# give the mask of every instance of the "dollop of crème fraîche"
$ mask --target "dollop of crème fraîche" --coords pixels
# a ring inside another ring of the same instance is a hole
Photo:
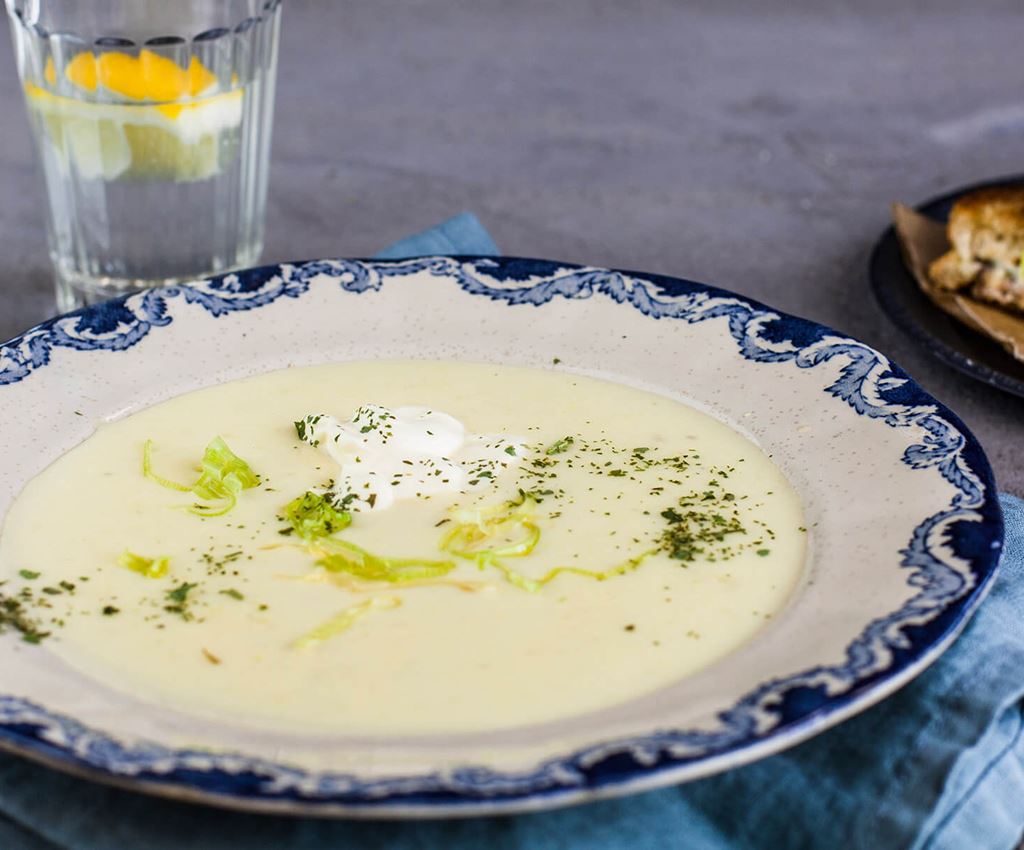
[[[381,511],[391,507],[395,501],[492,487],[503,473],[518,466],[526,451],[525,440],[510,436],[469,434],[461,422],[449,414],[420,406],[406,406],[393,409],[374,404],[363,404],[346,422],[325,414],[308,415],[295,424],[299,437],[310,445],[321,449],[338,464],[337,474],[328,491],[335,506],[354,511]]]

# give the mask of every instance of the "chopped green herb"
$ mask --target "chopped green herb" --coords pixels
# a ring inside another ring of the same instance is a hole
[[[177,603],[184,603],[192,590],[199,585],[192,583],[184,582],[175,588],[166,592],[166,597],[170,600]]]
[[[232,598],[240,601],[244,599],[244,595],[236,589],[224,589],[219,591],[220,594],[228,596]]]
[[[41,630],[41,624],[29,615],[26,609],[26,602],[22,599],[0,595],[0,634],[10,628],[21,633],[22,640],[31,644],[37,644],[51,633]]]
[[[722,493],[718,482],[710,482],[719,489],[687,494],[678,500],[678,508],[670,507],[659,513],[668,523],[660,538],[660,550],[675,560],[691,562],[702,556],[715,560],[724,560],[736,553],[725,541],[727,536],[747,533],[735,504],[728,493]]]
[[[23,578],[27,580],[33,580],[39,577],[42,574],[39,572],[33,571],[26,569],[19,570],[19,575]]]
[[[566,436],[550,445],[545,451],[545,454],[549,456],[563,453],[569,449],[574,444],[575,440],[572,436]]]
[[[191,620],[192,616],[188,606],[191,601],[189,597],[190,592],[199,585],[195,583],[184,582],[175,588],[166,592],[166,597],[170,604],[164,605],[164,610],[169,612],[178,614],[185,620]]]
[[[106,616],[110,616],[115,615],[119,613],[120,609],[112,605],[105,605],[102,610],[102,614]]]

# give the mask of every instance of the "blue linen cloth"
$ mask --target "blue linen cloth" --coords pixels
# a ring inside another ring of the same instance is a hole
[[[497,246],[488,232],[473,213],[463,212],[431,228],[398,241],[375,255],[375,259],[403,259],[414,256],[433,255],[496,255],[500,253]]]
[[[1001,569],[990,595],[955,645],[926,672],[881,704],[793,749],[732,772],[678,787],[546,813],[456,821],[385,822],[335,821],[235,813],[152,798],[62,775],[14,756],[0,754],[0,848],[15,850],[136,850],[236,850],[307,850],[469,848],[550,850],[684,847],[699,850],[746,850],[750,848],[913,848],[917,850],[993,849],[1014,847],[1024,827],[1024,502],[1012,495],[1001,496],[1008,531]],[[380,254],[391,258],[434,253],[493,254],[498,250],[474,216],[464,214]]]

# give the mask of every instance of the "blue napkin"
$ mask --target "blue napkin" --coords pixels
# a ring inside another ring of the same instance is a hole
[[[546,813],[459,821],[347,822],[242,814],[160,800],[79,780],[0,753],[0,849],[151,850],[235,850],[307,850],[469,848],[550,850],[624,848],[639,850],[679,846],[701,850],[745,850],[749,848],[912,848],[926,850],[1010,848],[1024,829],[1024,502],[1013,496],[1001,496],[1008,531],[1001,570],[989,597],[957,642],[935,665],[883,703],[796,748],[729,773],[673,788]],[[381,254],[390,257],[435,253],[497,254],[491,238],[473,216],[465,214]]]
[[[402,259],[415,256],[432,255],[456,255],[465,254],[491,256],[500,254],[497,246],[488,232],[473,213],[464,212],[430,229],[398,241],[374,256],[378,259]]]

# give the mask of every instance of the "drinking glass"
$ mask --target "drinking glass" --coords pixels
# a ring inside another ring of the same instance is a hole
[[[55,270],[59,309],[72,309],[142,287],[174,283],[256,263],[262,247],[281,0],[6,0],[13,36],[17,66],[42,167],[48,203],[48,247]]]

